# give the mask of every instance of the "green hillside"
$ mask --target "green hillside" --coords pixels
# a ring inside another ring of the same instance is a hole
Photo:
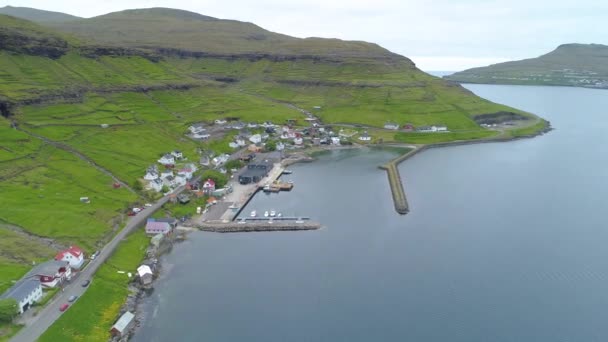
[[[62,22],[72,20],[80,19],[80,17],[58,12],[48,11],[25,7],[20,7],[7,6],[0,8],[0,14],[8,15],[32,21],[37,22]]]
[[[253,24],[212,18],[189,12],[167,9],[148,9],[123,11],[89,19],[44,20],[29,16],[40,24],[0,14],[0,193],[0,279],[11,279],[0,283],[0,292],[27,270],[32,260],[47,258],[59,247],[76,242],[89,252],[98,248],[122,226],[128,206],[150,200],[145,194],[125,187],[116,190],[112,185],[117,180],[133,185],[162,153],[179,148],[189,160],[198,160],[198,149],[224,151],[233,131],[213,142],[194,141],[183,135],[190,124],[231,117],[246,122],[272,121],[281,124],[292,118],[304,124],[304,116],[298,108],[315,112],[325,123],[366,125],[385,141],[424,143],[429,142],[476,139],[512,133],[483,129],[475,120],[481,115],[502,112],[522,114],[536,131],[546,125],[533,115],[479,98],[459,85],[422,73],[410,60],[370,43],[317,38],[299,39],[267,31]],[[426,125],[447,125],[451,133],[435,135],[387,131],[381,128],[388,121]],[[91,198],[90,204],[81,203],[79,197]],[[12,13],[24,16],[24,11]]]
[[[484,67],[470,69],[447,76],[445,79],[467,83],[542,85],[575,86],[598,88],[608,88],[608,46],[597,44],[565,44],[560,46],[553,51],[539,57],[517,61],[496,64]]]

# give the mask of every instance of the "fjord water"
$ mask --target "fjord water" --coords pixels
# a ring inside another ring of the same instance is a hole
[[[321,231],[229,234],[194,233],[163,259],[164,269],[152,295],[144,301],[145,320],[136,333],[135,341],[460,341],[608,341],[608,205],[605,197],[608,192],[608,91],[573,88],[472,85],[466,87],[483,97],[539,114],[551,121],[556,130],[545,136],[512,142],[462,146],[431,150],[418,155],[399,166],[411,207],[410,215],[402,216],[395,214],[385,174],[375,167],[396,154],[390,151],[355,150],[330,152],[314,163],[293,166],[294,192],[268,196],[259,193],[245,212],[275,209],[285,214],[308,215],[326,225]]]

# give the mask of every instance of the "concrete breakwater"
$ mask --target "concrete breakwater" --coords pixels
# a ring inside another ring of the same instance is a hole
[[[321,228],[321,224],[316,222],[310,222],[310,221],[298,223],[291,221],[274,221],[271,223],[267,221],[261,222],[253,222],[241,223],[232,221],[234,222],[218,223],[211,223],[207,222],[196,225],[197,228],[203,231],[223,233],[251,232],[274,231],[289,231],[312,230],[316,230]]]
[[[507,142],[522,139],[532,138],[547,133],[552,130],[550,122],[546,121],[546,125],[544,129],[535,133],[514,137],[503,137],[464,141],[457,141],[431,144],[422,146],[415,148],[379,167],[381,169],[387,171],[389,184],[393,198],[396,211],[400,214],[404,215],[409,212],[409,205],[405,193],[403,183],[398,170],[398,165],[408,159],[419,153],[432,148],[436,148],[454,146],[498,142]]]

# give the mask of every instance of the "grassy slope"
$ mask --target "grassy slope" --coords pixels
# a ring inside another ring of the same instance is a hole
[[[120,309],[128,292],[127,285],[130,280],[126,274],[117,273],[117,271],[123,271],[135,274],[149,241],[143,230],[139,230],[128,237],[118,248],[112,257],[100,268],[86,293],[80,298],[62,315],[60,319],[47,330],[38,341],[107,341],[109,337],[109,330],[116,320]]]
[[[469,69],[444,78],[460,82],[481,83],[516,84],[565,85],[584,86],[589,84],[581,83],[582,80],[595,80],[600,82],[608,80],[608,46],[596,44],[567,44],[559,46],[556,50],[539,57],[510,62],[501,63],[484,67]]]

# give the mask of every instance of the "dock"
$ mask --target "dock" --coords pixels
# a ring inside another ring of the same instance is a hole
[[[308,221],[298,221],[302,223],[297,223],[293,220],[287,221],[278,220],[275,218],[272,222],[267,219],[253,222],[245,221],[236,221],[217,223],[209,223],[207,222],[196,225],[197,228],[203,231],[223,233],[253,232],[274,231],[293,231],[316,230],[320,229],[321,227],[320,223]]]
[[[278,180],[276,180],[273,182],[259,187],[265,192],[271,192],[276,193],[282,191],[290,191],[294,188],[294,184],[290,182],[282,182]]]

